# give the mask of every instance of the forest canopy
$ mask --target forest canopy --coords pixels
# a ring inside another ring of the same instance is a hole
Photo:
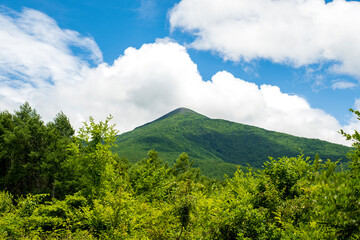
[[[45,124],[38,113],[26,103],[12,114],[7,111],[0,112],[0,238],[5,239],[360,239],[360,220],[358,216],[360,209],[360,134],[340,132],[349,140],[353,141],[354,148],[348,155],[351,168],[335,172],[338,162],[324,159],[319,156],[286,156],[276,159],[269,157],[260,171],[239,166],[234,175],[221,180],[210,179],[202,175],[199,168],[193,168],[193,162],[184,152],[170,165],[163,162],[155,150],[150,150],[147,157],[133,164],[112,152],[117,132],[109,117],[104,121],[96,122],[91,117],[76,134],[64,112],[57,114],[53,121]],[[360,119],[359,111],[350,110]]]

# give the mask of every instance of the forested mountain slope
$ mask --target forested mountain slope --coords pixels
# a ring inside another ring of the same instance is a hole
[[[154,149],[159,152],[159,156],[168,163],[172,164],[179,154],[183,152],[188,153],[190,159],[194,160],[194,166],[200,167],[204,174],[213,177],[221,177],[225,173],[231,175],[235,170],[237,165],[247,166],[248,164],[252,167],[261,168],[264,161],[267,161],[269,156],[276,158],[284,156],[296,156],[300,154],[300,148],[306,156],[313,156],[318,153],[322,159],[330,159],[334,161],[340,159],[344,162],[347,162],[346,154],[350,149],[348,147],[315,139],[302,138],[263,129],[251,126],[218,119],[212,119],[185,108],[179,108],[167,114],[152,122],[146,124],[137,128],[132,131],[122,134],[117,137],[116,144],[119,146],[114,150],[119,156],[128,158],[131,162],[135,162],[145,157],[149,150]]]

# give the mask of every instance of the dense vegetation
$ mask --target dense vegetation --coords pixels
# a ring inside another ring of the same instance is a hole
[[[163,160],[171,165],[180,153],[186,152],[194,162],[194,166],[199,167],[204,175],[214,178],[222,178],[224,173],[232,176],[238,165],[245,166],[249,163],[251,167],[260,169],[269,156],[276,158],[284,156],[294,156],[298,155],[301,149],[305,155],[312,156],[319,154],[322,158],[335,160],[342,159],[341,163],[345,163],[345,168],[347,160],[346,155],[350,148],[340,145],[314,139],[302,138],[280,133],[242,124],[216,119],[211,119],[186,108],[180,108],[152,122],[138,128],[130,132],[118,136],[116,142],[117,146],[112,150],[120,156],[125,157],[132,163],[136,162],[140,159],[146,157],[147,152],[152,149],[159,151],[160,155]]]
[[[132,165],[125,159],[121,159],[111,151],[116,138],[116,132],[110,123],[111,117],[102,122],[96,123],[91,118],[75,136],[67,117],[60,112],[52,122],[45,125],[38,114],[26,103],[13,114],[5,111],[0,113],[0,161],[1,167],[0,184],[0,239],[7,239],[360,239],[360,220],[358,216],[360,209],[360,134],[356,131],[353,135],[341,132],[348,140],[354,140],[354,149],[349,154],[350,160],[350,168],[339,172],[335,171],[337,162],[321,160],[317,155],[312,159],[302,155],[268,160],[261,171],[243,171],[239,168],[232,176],[220,182],[202,176],[199,169],[192,166],[192,162],[186,153],[180,154],[174,165],[169,166],[160,159],[156,151],[149,151],[148,157]],[[359,119],[360,113],[355,111]]]

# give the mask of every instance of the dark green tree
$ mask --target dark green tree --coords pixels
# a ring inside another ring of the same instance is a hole
[[[8,134],[13,131],[14,126],[13,121],[13,115],[6,111],[0,113],[0,188],[3,189],[5,188],[5,177],[10,168],[11,164],[10,152],[8,148],[7,137]]]
[[[15,111],[15,113],[12,117],[12,123],[7,124],[13,126],[3,134],[3,146],[6,150],[6,154],[5,158],[10,159],[10,164],[7,168],[6,175],[4,181],[4,185],[7,190],[17,195],[33,192],[34,193],[39,193],[43,191],[45,186],[41,177],[41,164],[45,159],[48,146],[47,137],[47,130],[39,114],[26,103],[21,106],[19,111]],[[8,114],[5,113],[7,119],[9,120]]]
[[[62,112],[58,113],[53,121],[47,124],[48,135],[47,133],[48,143],[49,143],[45,161],[41,164],[42,170],[43,178],[47,185],[48,192],[51,192],[52,197],[60,198],[64,198],[66,193],[72,192],[70,191],[72,190],[64,188],[67,186],[62,182],[65,180],[71,178],[71,172],[69,173],[67,169],[63,169],[63,165],[66,160],[70,157],[70,151],[68,151],[68,145],[72,142],[72,138],[75,132],[71,125],[69,120],[66,115]]]

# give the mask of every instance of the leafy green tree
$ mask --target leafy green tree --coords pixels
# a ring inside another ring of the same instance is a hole
[[[309,158],[304,159],[303,155],[299,155],[301,156],[288,158],[289,157],[283,157],[276,160],[270,157],[270,161],[264,162],[264,172],[265,176],[268,176],[270,181],[272,182],[283,199],[292,198],[298,195],[298,191],[295,187],[297,182],[303,177],[307,174],[311,167],[309,163]]]
[[[327,184],[322,184],[320,190],[317,195],[313,196],[318,200],[319,213],[318,215],[321,221],[325,222],[327,226],[328,226],[335,230],[339,239],[356,239],[360,238],[360,220],[358,216],[360,209],[359,198],[360,200],[360,134],[356,129],[353,134],[345,133],[342,129],[340,132],[347,140],[351,140],[354,148],[349,154],[350,162],[349,161],[350,169],[350,173],[327,174],[327,176],[331,176],[331,181],[328,181]],[[351,112],[355,114],[358,120],[360,120],[360,112],[350,109]],[[335,167],[331,167],[332,170]]]
[[[94,119],[90,116],[89,123],[85,122],[83,127],[79,130],[78,134],[70,145],[69,149],[72,154],[64,166],[74,173],[73,179],[72,183],[77,183],[77,190],[80,190],[87,198],[95,198],[103,196],[108,191],[113,191],[116,185],[115,180],[116,167],[117,163],[116,160],[117,156],[111,152],[111,148],[114,144],[117,132],[115,129],[115,125],[109,123],[112,118],[110,115],[104,122],[95,123]]]
[[[189,159],[188,155],[184,152],[185,153],[180,154],[179,158],[176,161],[174,165],[170,170],[170,174],[171,173],[178,178],[176,179],[179,181],[187,179],[198,180],[200,176],[200,169],[198,168],[193,168],[193,161],[189,161]]]
[[[169,170],[162,160],[158,157],[158,153],[154,150],[149,150],[147,159],[142,159],[139,163],[134,165],[130,172],[130,180],[133,188],[136,195],[140,195],[149,200],[150,201],[154,200],[163,199],[167,197],[167,188],[170,182],[169,175]]]
[[[352,171],[352,175],[355,176],[355,177],[360,175],[360,134],[356,129],[353,134],[350,134],[346,133],[342,130],[340,130],[340,132],[347,140],[352,141],[352,146],[355,148],[350,152],[349,157],[351,160],[351,162],[349,164]],[[360,120],[360,112],[356,110],[350,109],[351,112],[355,114],[358,120]]]

